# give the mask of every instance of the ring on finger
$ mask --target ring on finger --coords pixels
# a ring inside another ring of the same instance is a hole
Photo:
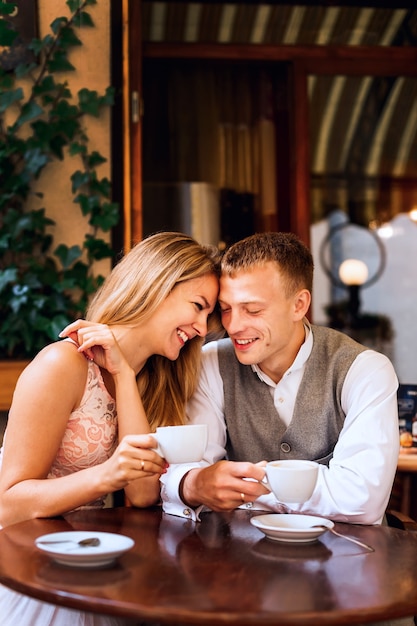
[[[245,503],[245,494],[243,492],[239,495],[241,496],[242,503]]]
[[[141,468],[143,472],[144,469],[145,461],[142,459],[141,462]]]

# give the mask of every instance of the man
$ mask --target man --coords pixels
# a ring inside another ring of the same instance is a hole
[[[365,524],[381,524],[389,498],[396,469],[399,446],[397,403],[397,378],[392,365],[385,356],[360,345],[347,336],[334,330],[309,324],[306,318],[311,299],[313,261],[309,249],[293,234],[276,232],[253,235],[231,246],[223,256],[219,301],[223,325],[229,337],[204,346],[202,373],[199,386],[187,409],[192,422],[209,424],[209,442],[204,461],[199,464],[172,466],[161,480],[164,511],[198,520],[200,510],[229,511],[239,506],[282,512],[299,512],[322,516],[338,521]],[[287,458],[311,459],[320,463],[318,480],[312,496],[307,502],[296,505],[277,501],[262,483],[265,461]]]

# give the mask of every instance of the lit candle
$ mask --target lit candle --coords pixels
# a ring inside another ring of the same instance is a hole
[[[362,261],[354,259],[347,259],[340,265],[339,272],[339,276],[342,282],[346,285],[355,285],[359,286],[365,283],[368,277],[368,269],[366,264]]]

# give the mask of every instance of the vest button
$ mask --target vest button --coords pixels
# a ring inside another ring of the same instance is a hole
[[[291,447],[289,443],[283,442],[280,446],[281,451],[285,453],[289,453],[291,451]]]

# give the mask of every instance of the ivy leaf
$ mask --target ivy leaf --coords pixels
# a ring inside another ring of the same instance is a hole
[[[105,163],[108,160],[102,156],[99,152],[95,151],[92,152],[92,153],[87,156],[87,163],[89,168],[94,168],[101,164]]]
[[[74,31],[72,27],[64,28],[60,34],[60,43],[65,49],[74,46],[81,46],[82,44],[81,40],[77,36]]]
[[[91,176],[90,185],[90,189],[109,199],[111,192],[111,183],[107,177],[101,178],[103,179],[98,180],[94,171]]]
[[[18,127],[22,125],[26,122],[38,117],[43,114],[43,110],[36,102],[32,100],[23,105],[22,108],[21,113],[16,123]]]
[[[60,314],[62,315],[56,315],[49,321],[46,331],[51,340],[55,340],[58,336],[61,331],[72,321],[68,315]]]
[[[2,113],[9,107],[16,102],[17,102],[23,98],[23,91],[20,87],[12,91],[0,93],[0,113]]]
[[[106,202],[102,204],[100,212],[95,214],[91,220],[90,219],[92,225],[97,226],[105,232],[107,232],[118,223],[119,219],[119,207],[117,203],[110,203]]]
[[[70,63],[67,57],[65,52],[58,50],[48,62],[47,65],[48,71],[52,72],[60,72],[71,71],[75,70],[74,66]]]
[[[17,278],[17,269],[15,268],[8,268],[3,271],[0,271],[0,293],[2,292],[7,285],[11,284],[16,282]]]
[[[52,39],[51,35],[48,35],[42,40],[36,38],[31,41],[28,45],[28,49],[30,50],[37,56],[45,49],[47,49],[52,43]]]
[[[84,245],[89,252],[92,258],[96,260],[101,260],[105,258],[111,258],[113,254],[112,248],[102,239],[96,239],[91,236],[87,236]]]
[[[13,86],[15,81],[13,75],[10,73],[5,72],[7,73],[0,73],[0,93],[4,90],[11,89]]]
[[[79,142],[72,142],[69,147],[69,154],[72,156],[79,155],[77,154],[85,155],[87,151],[87,149],[85,145]]]
[[[91,196],[86,194],[80,193],[74,199],[74,203],[79,203],[83,215],[85,216],[92,212],[96,206],[98,206],[100,202],[100,198],[97,196]]]
[[[77,245],[69,247],[61,243],[56,249],[54,253],[59,259],[64,269],[68,268],[81,256],[82,252],[81,248]]]
[[[36,148],[32,150],[27,150],[25,153],[25,165],[26,169],[32,173],[37,177],[41,171],[49,161],[48,157],[40,148]]]
[[[18,34],[7,20],[3,19],[0,19],[0,46],[9,47],[12,45],[17,38]],[[4,3],[0,3],[0,7],[4,7]]]
[[[88,13],[84,11],[80,11],[74,18],[74,24],[78,27],[93,27],[94,23],[89,13]]]
[[[49,143],[50,149],[51,151],[58,159],[63,160],[64,156],[63,148],[67,145],[67,141],[64,136],[55,135],[57,136],[52,137]]]
[[[3,0],[0,4],[0,15],[12,15],[15,10],[17,6],[17,2],[3,2]]]
[[[103,95],[101,99],[101,104],[104,106],[112,106],[114,103],[114,97],[115,91],[114,87],[108,87],[107,86],[104,97]]]
[[[68,23],[68,19],[65,17],[59,17],[55,19],[54,19],[50,26],[51,29],[55,35],[60,34],[60,30],[64,29],[65,27]]]
[[[10,301],[10,306],[13,312],[16,313],[20,310],[23,305],[27,303],[28,297],[29,287],[25,285],[15,285],[12,290],[14,297]]]
[[[53,76],[47,75],[37,84],[34,87],[34,94],[39,95],[49,92],[53,91],[56,87],[56,84]]]
[[[88,114],[98,117],[100,110],[100,98],[98,95],[97,91],[92,91],[86,88],[83,88],[78,92],[79,104],[81,111]]]
[[[67,0],[67,2],[66,3],[69,8],[71,12],[71,13],[75,13],[79,7],[80,5],[80,4],[79,0]]]
[[[77,170],[77,171],[73,173],[71,177],[72,185],[72,192],[75,193],[78,189],[84,185],[88,184],[89,180],[89,175],[87,172],[83,172],[79,170]]]
[[[16,68],[15,71],[16,78],[20,79],[25,77],[33,71],[38,66],[34,63],[19,63]]]

